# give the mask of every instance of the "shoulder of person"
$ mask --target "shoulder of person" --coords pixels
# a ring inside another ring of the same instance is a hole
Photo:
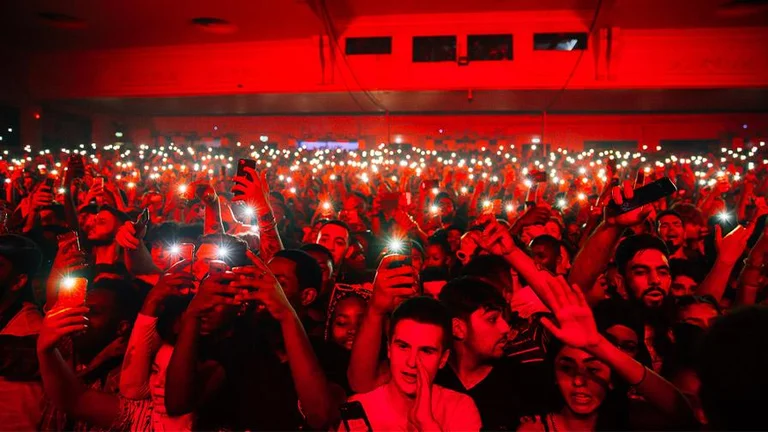
[[[517,430],[519,432],[536,432],[543,431],[547,430],[544,420],[541,416],[527,416],[520,419],[520,424]]]

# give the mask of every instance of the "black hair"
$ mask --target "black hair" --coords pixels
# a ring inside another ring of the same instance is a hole
[[[652,367],[652,360],[644,340],[645,330],[643,318],[638,309],[629,302],[620,298],[601,300],[594,308],[593,312],[598,331],[603,334],[607,334],[607,330],[616,325],[620,325],[628,328],[636,333],[638,340],[638,353],[635,359],[647,367]]]
[[[320,227],[321,231],[325,226],[329,225],[333,225],[338,226],[346,230],[349,235],[348,244],[349,245],[351,245],[353,241],[352,236],[352,232],[348,225],[344,222],[340,220],[336,219],[332,219],[334,220],[329,220],[324,222]]]
[[[661,218],[665,216],[673,216],[679,219],[681,223],[685,226],[686,222],[683,218],[677,211],[673,210],[666,210],[659,213],[656,218],[657,224],[657,225],[660,224]]]
[[[305,251],[298,249],[286,249],[276,252],[273,258],[284,258],[290,260],[295,263],[295,269],[300,291],[310,288],[314,288],[319,293],[322,288],[322,269],[315,259]]]
[[[456,230],[463,234],[464,233],[464,229],[461,227],[455,224],[453,224],[444,228],[446,235],[449,231],[454,230]]]
[[[439,300],[446,308],[452,317],[467,320],[471,314],[479,309],[488,310],[496,310],[503,311],[507,308],[505,300],[501,292],[492,285],[476,277],[461,277],[450,281],[444,286],[439,295]]]
[[[151,226],[145,238],[145,243],[150,245],[158,242],[171,243],[175,242],[178,235],[179,226],[176,222],[164,222],[160,224]]]
[[[562,243],[561,241],[552,236],[547,234],[542,235],[538,236],[531,241],[530,246],[531,250],[535,246],[544,246],[550,248],[555,252],[556,256],[560,257],[561,253],[560,247]]]
[[[128,214],[108,205],[102,205],[97,208],[96,214],[102,211],[106,211],[113,215],[117,219],[122,223],[130,220]]]
[[[686,259],[674,258],[669,260],[670,272],[673,278],[677,276],[686,276],[694,280],[698,285],[702,282],[706,276],[706,269],[702,268],[702,266],[696,265]]]
[[[91,282],[88,287],[88,293],[99,289],[113,293],[115,302],[118,311],[120,320],[126,320],[133,323],[142,306],[143,300],[135,286],[128,281],[123,279],[116,279],[102,278],[95,282]]]
[[[181,239],[191,239],[194,241],[196,241],[203,235],[204,229],[202,224],[184,224],[178,226],[177,232],[177,236]]]
[[[226,263],[228,266],[233,267],[250,265],[251,262],[246,253],[248,249],[247,243],[243,240],[237,237],[225,234],[210,234],[202,238],[200,244],[213,244],[219,246],[227,251],[226,255],[218,258]]]
[[[444,350],[450,349],[452,345],[452,318],[448,311],[441,302],[430,297],[422,296],[410,298],[402,302],[393,312],[391,316],[389,330],[390,340],[394,333],[394,329],[399,322],[404,320],[409,319],[422,324],[431,324],[440,327],[443,331],[442,345]]]
[[[424,248],[421,244],[421,243],[416,240],[409,240],[411,247],[411,249],[416,249],[422,256],[423,257],[425,256],[425,252]]]
[[[505,259],[498,255],[479,255],[474,257],[461,268],[459,272],[460,277],[478,278],[489,282],[493,285],[499,288],[512,288],[502,286],[505,282],[508,283],[510,281],[505,279],[510,277],[511,264]]]
[[[768,322],[768,309],[764,306],[750,306],[735,311],[717,320],[703,340],[698,373],[701,381],[700,396],[703,408],[712,430],[767,430],[768,426],[764,413],[765,405],[765,390],[768,386],[768,374],[764,371],[768,361]]]
[[[626,237],[618,246],[615,253],[615,259],[620,275],[626,275],[626,267],[630,260],[634,258],[637,253],[644,250],[658,250],[668,259],[669,253],[665,243],[657,237],[647,234],[638,235]]]
[[[439,246],[447,256],[450,256],[452,251],[449,243],[447,239],[446,232],[442,231],[438,236],[437,232],[430,236],[427,240],[427,245],[430,246],[430,245]]]
[[[680,203],[673,205],[671,210],[672,210],[680,217],[684,224],[705,225],[706,221],[704,216],[699,208],[692,204]]]
[[[331,252],[326,247],[319,244],[313,243],[307,243],[300,246],[299,249],[303,251],[308,253],[315,252],[322,254],[329,260],[333,262],[333,257]]]

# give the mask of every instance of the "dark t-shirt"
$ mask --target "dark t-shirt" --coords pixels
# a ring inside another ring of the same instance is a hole
[[[544,397],[542,393],[542,387],[540,365],[523,365],[508,359],[501,359],[493,368],[487,377],[470,389],[466,389],[450,366],[446,366],[437,373],[435,384],[469,395],[474,401],[480,413],[483,430],[517,430],[520,417],[539,413],[544,405]]]
[[[211,403],[202,409],[196,428],[209,430],[223,428],[231,430],[268,430],[275,431],[304,429],[304,420],[299,410],[298,399],[288,363],[281,361],[275,353],[269,340],[273,339],[257,329],[242,329],[210,351],[210,358],[219,362],[225,371],[225,382],[224,387]]]

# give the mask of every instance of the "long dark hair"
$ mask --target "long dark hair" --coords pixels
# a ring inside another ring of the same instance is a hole
[[[611,381],[614,386],[607,390],[605,398],[598,409],[597,419],[595,427],[595,431],[613,431],[629,429],[629,400],[628,395],[629,385],[618,379],[612,369]],[[546,369],[548,373],[549,388],[547,392],[546,412],[541,417],[545,423],[547,414],[558,413],[566,404],[557,382],[555,370],[555,358],[566,345],[553,337],[549,344],[545,361]]]

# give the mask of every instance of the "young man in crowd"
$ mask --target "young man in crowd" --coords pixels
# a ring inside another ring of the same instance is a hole
[[[445,366],[450,355],[451,337],[451,318],[443,306],[436,300],[426,297],[416,297],[404,301],[393,311],[389,325],[389,339],[387,345],[387,355],[389,359],[389,381],[371,391],[353,396],[350,400],[361,403],[373,430],[413,430],[421,432],[440,430],[445,431],[479,431],[481,426],[481,420],[474,403],[470,397],[448,389],[436,384],[436,377]]]

